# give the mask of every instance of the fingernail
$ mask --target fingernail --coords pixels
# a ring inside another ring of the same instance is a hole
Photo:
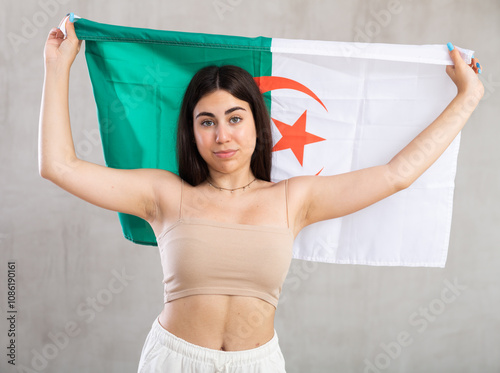
[[[482,70],[480,69],[478,69],[478,73],[481,74]]]
[[[72,11],[70,14],[70,18],[69,19],[72,24],[74,21],[74,14]]]
[[[480,68],[480,64],[478,63],[476,63],[476,67]]]
[[[454,47],[453,44],[450,42],[449,43],[448,41],[447,46],[450,52],[451,51],[455,48]]]
[[[71,14],[69,13],[67,14],[65,15],[68,16]]]
[[[475,56],[473,54],[471,58],[475,58]]]

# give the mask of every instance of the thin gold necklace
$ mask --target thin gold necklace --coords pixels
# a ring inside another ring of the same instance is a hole
[[[207,179],[207,183],[208,182],[210,186],[221,191],[226,190],[224,191],[229,191],[232,193],[236,190],[243,189],[243,191],[247,188],[255,181],[256,181],[256,178],[253,179],[253,180],[244,186],[232,189],[228,188],[223,188],[215,185],[211,183],[209,179]]]

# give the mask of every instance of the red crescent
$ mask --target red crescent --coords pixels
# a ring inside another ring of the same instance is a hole
[[[278,89],[291,89],[299,91],[304,93],[308,95],[314,99],[324,107],[326,111],[328,111],[326,107],[318,97],[308,88],[302,84],[294,80],[288,78],[272,76],[263,76],[259,77],[254,77],[254,80],[259,87],[262,94],[266,92]]]

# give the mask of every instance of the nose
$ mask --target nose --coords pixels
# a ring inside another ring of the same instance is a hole
[[[222,124],[217,126],[216,137],[216,142],[219,143],[225,143],[229,141],[230,141],[231,136],[230,135],[230,129],[224,124]]]

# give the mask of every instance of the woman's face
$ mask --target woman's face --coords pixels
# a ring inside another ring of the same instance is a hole
[[[230,173],[238,171],[250,170],[250,161],[256,145],[256,130],[253,116],[249,104],[245,101],[240,100],[223,90],[218,90],[202,97],[194,108],[193,115],[194,135],[198,151],[207,164],[210,170],[222,173]]]

